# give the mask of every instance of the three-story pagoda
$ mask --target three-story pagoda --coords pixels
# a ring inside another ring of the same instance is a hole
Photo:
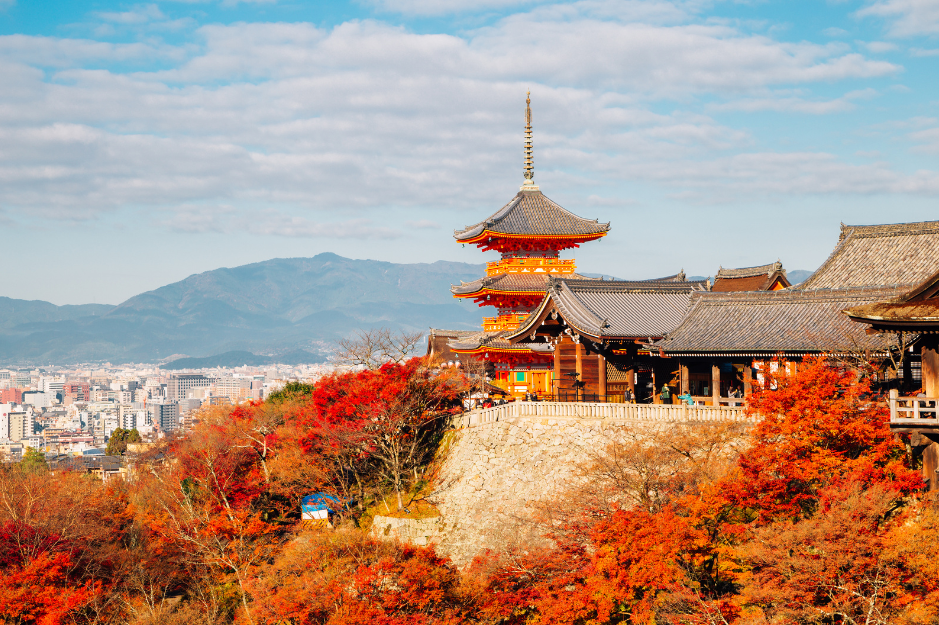
[[[459,338],[449,344],[455,354],[487,360],[495,366],[495,385],[514,395],[523,395],[528,392],[549,393],[553,387],[552,366],[553,355],[550,346],[512,345],[505,338],[543,301],[550,277],[584,278],[575,273],[575,259],[560,259],[560,252],[603,237],[609,232],[610,224],[582,218],[568,211],[542,194],[538,186],[534,184],[530,98],[526,98],[524,182],[516,196],[498,211],[483,221],[453,233],[458,243],[475,245],[484,251],[495,250],[501,253],[501,260],[487,263],[486,277],[450,288],[456,298],[472,299],[481,306],[495,306],[498,315],[484,319],[482,332]]]

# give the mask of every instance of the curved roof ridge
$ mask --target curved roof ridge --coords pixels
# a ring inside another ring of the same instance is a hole
[[[840,240],[829,256],[813,274],[801,284],[793,288],[799,290],[807,290],[819,287],[836,288],[843,286],[880,286],[905,285],[911,288],[936,271],[936,259],[939,255],[939,221],[905,223],[856,226],[841,224]]]
[[[603,235],[610,229],[610,223],[600,223],[597,219],[591,220],[579,216],[564,208],[537,190],[522,190],[513,199],[486,219],[463,229],[454,231],[454,238],[458,241],[473,239],[488,230],[498,234],[517,235]]]
[[[939,221],[924,221],[920,222],[913,222],[889,224],[857,225],[841,224],[842,232],[844,237],[851,235],[858,237],[874,237],[897,236],[916,234],[939,233]]]
[[[734,278],[753,277],[761,275],[768,275],[778,271],[784,272],[783,265],[778,259],[776,262],[758,266],[738,268],[726,268],[720,267],[715,278]]]

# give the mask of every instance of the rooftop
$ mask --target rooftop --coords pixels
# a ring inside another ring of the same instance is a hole
[[[786,288],[790,285],[781,262],[777,262],[754,267],[731,269],[720,268],[716,276],[711,290],[715,292],[761,291],[773,288]]]
[[[584,219],[568,211],[542,194],[540,190],[522,190],[505,206],[485,220],[454,232],[455,239],[459,242],[481,243],[491,235],[520,236],[570,237],[589,240],[605,235],[610,229],[609,223],[600,223],[596,220]]]
[[[506,337],[510,340],[517,340],[529,334],[541,324],[553,306],[570,328],[584,335],[595,337],[626,337],[647,338],[658,337],[675,328],[687,312],[691,293],[706,290],[706,281],[677,281],[673,279],[642,281],[604,281],[561,278],[550,278],[546,299],[517,329]]]
[[[803,354],[827,352],[846,353],[866,350],[883,351],[889,342],[883,336],[867,334],[863,326],[851,322],[842,312],[846,308],[894,297],[901,291],[896,288],[850,288],[806,291],[793,290],[726,293],[694,293],[689,314],[668,336],[654,344],[670,355],[736,355],[769,356],[777,354]]]
[[[855,287],[901,286],[909,288],[920,283],[935,272],[939,263],[939,221],[861,226],[842,225],[838,244],[828,258],[814,274],[803,283],[794,288],[801,290]]]

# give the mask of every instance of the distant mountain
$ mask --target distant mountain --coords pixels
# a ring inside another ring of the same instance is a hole
[[[196,369],[224,367],[231,368],[243,366],[261,366],[269,364],[277,364],[296,365],[321,363],[326,361],[325,355],[317,355],[304,350],[296,350],[284,354],[273,356],[263,356],[244,351],[232,351],[213,356],[198,358],[185,357],[174,360],[162,365],[162,369],[171,370]]]
[[[102,316],[116,307],[112,305],[94,304],[57,306],[48,302],[37,300],[22,300],[0,297],[0,331],[9,329],[24,323],[39,322],[52,322],[70,320],[91,316]]]
[[[485,265],[440,261],[428,264],[399,264],[368,260],[352,260],[326,252],[311,258],[276,259],[234,268],[225,268],[194,275],[181,281],[130,298],[118,306],[56,306],[47,303],[0,299],[0,364],[72,363],[110,360],[114,362],[155,362],[176,353],[202,356],[237,351],[268,355],[298,350],[316,351],[357,329],[385,326],[397,330],[420,331],[432,326],[460,329],[478,328],[482,312],[474,305],[454,300],[449,291],[450,284],[475,279],[484,274]]]
[[[800,284],[809,278],[814,272],[806,270],[794,270],[790,271],[787,271],[787,277],[792,285]]]

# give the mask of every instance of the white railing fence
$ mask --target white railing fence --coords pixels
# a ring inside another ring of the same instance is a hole
[[[577,419],[594,419],[669,422],[689,421],[710,422],[731,421],[749,423],[755,423],[757,419],[747,416],[743,406],[699,406],[656,404],[600,403],[578,402],[532,402],[516,401],[504,405],[470,411],[454,417],[452,423],[455,428],[470,427],[488,423],[522,418]]]
[[[906,425],[939,426],[939,398],[933,397],[900,397],[896,389],[889,392],[890,424]]]

